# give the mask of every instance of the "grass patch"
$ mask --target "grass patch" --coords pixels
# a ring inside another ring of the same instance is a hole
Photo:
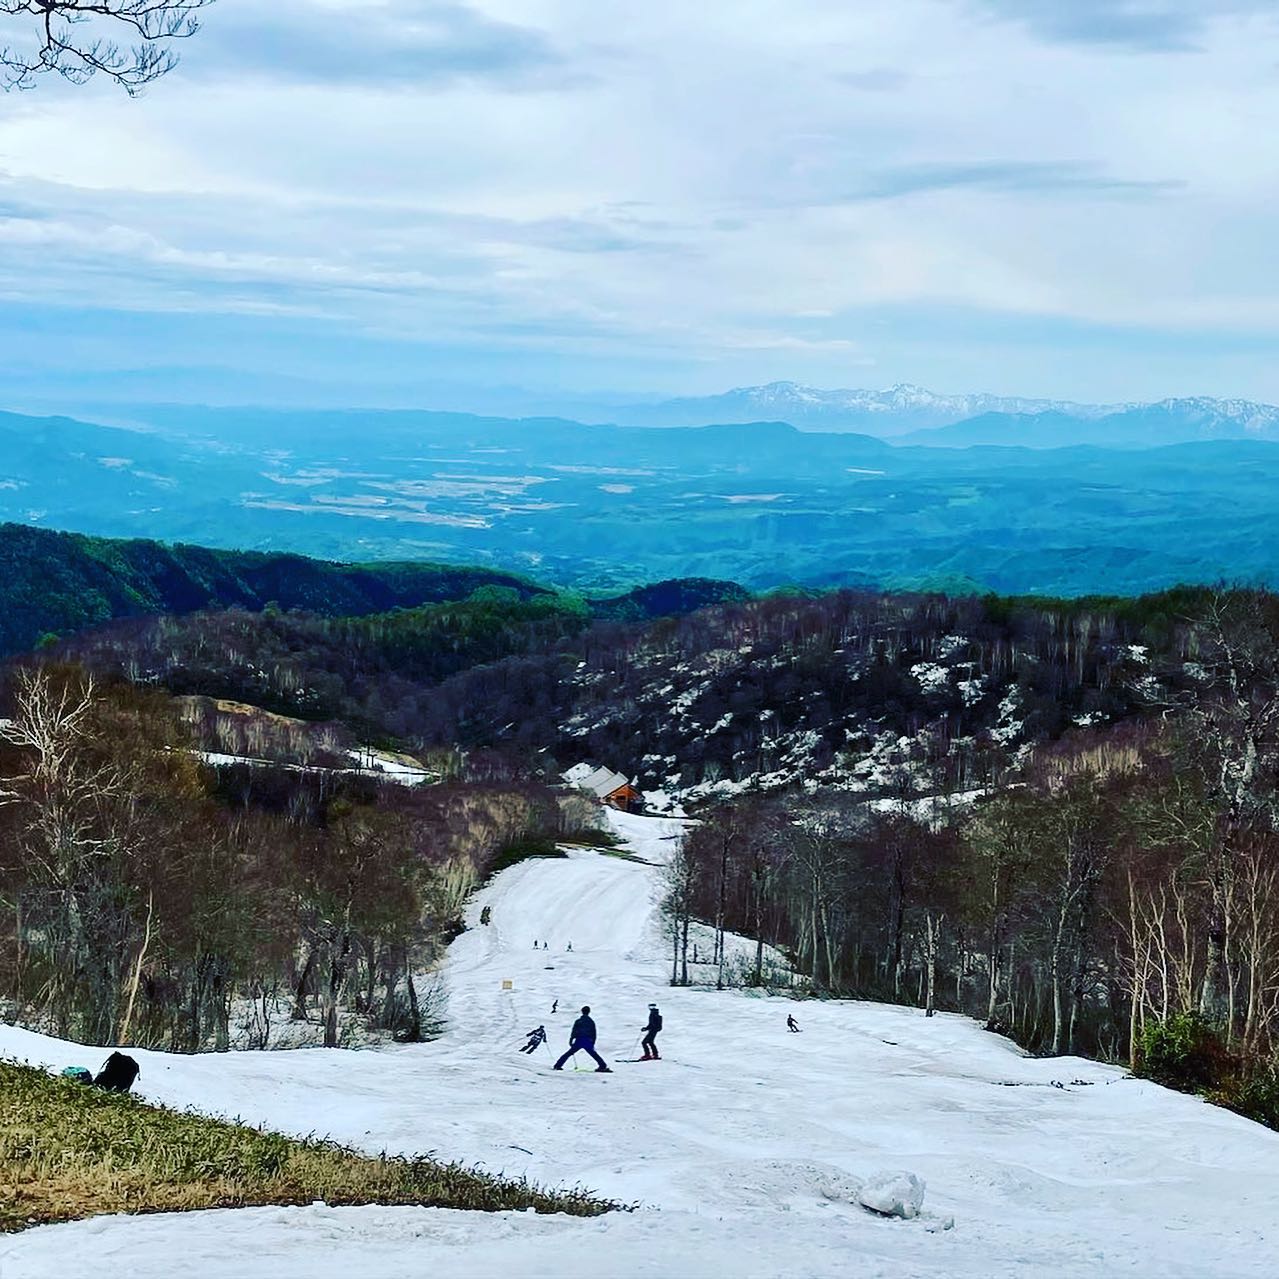
[[[628,850],[604,847],[597,850],[603,855],[612,857],[644,865],[654,865],[656,864]]]
[[[0,1233],[109,1213],[149,1213],[267,1205],[304,1205],[320,1200],[332,1205],[413,1205],[488,1211],[533,1209],[538,1212],[592,1217],[622,1207],[579,1188],[559,1192],[420,1157],[367,1156],[328,1141],[294,1139],[228,1122],[151,1106],[132,1097],[108,1093],[11,1062],[0,1064]]]
[[[581,830],[572,836],[561,839],[561,843],[576,846],[598,849],[607,849],[617,847],[624,843],[623,838],[611,831],[599,829]]]
[[[490,866],[485,876],[486,883],[500,872],[526,860],[538,858],[566,858],[567,854],[559,848],[554,838],[532,837],[517,841],[508,845],[499,852]]]

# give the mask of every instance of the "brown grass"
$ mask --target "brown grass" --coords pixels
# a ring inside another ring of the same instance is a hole
[[[621,1207],[578,1189],[554,1191],[427,1159],[364,1155],[331,1142],[293,1139],[220,1120],[155,1107],[11,1063],[0,1063],[0,1233],[107,1213],[145,1213],[263,1205],[308,1204],[318,1200],[335,1205],[382,1204],[431,1206],[491,1211],[525,1208],[583,1216],[597,1215]]]

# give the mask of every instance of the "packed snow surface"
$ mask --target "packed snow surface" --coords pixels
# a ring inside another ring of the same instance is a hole
[[[682,828],[675,819],[611,816],[640,862],[588,851],[515,865],[478,894],[448,960],[449,1030],[435,1043],[361,1051],[311,1050],[180,1057],[140,1052],[142,1095],[296,1133],[322,1133],[371,1151],[430,1152],[556,1185],[578,1183],[641,1208],[596,1219],[401,1208],[268,1208],[175,1216],[113,1217],[29,1231],[0,1241],[2,1279],[69,1279],[107,1274],[155,1279],[414,1279],[425,1274],[606,1279],[611,1276],[832,1276],[990,1279],[994,1276],[1273,1277],[1279,1249],[1279,1135],[1224,1111],[1081,1059],[1034,1060],[967,1019],[869,1003],[809,1001],[666,986],[670,964],[654,911],[662,862]],[[613,1074],[549,1069],[579,1006],[590,1003]],[[97,1063],[102,1053],[3,1026],[0,1053],[53,1066]],[[649,1001],[661,1003],[663,1061],[633,1063]],[[516,1050],[540,1023],[551,1038],[531,1059]],[[788,1012],[803,1030],[787,1033]]]

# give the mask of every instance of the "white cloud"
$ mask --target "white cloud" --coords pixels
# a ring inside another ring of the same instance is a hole
[[[634,367],[634,384],[678,386],[688,360],[744,375],[828,377],[866,360],[921,382],[934,378],[928,367],[902,367],[942,340],[928,328],[938,310],[1116,330],[1261,335],[1279,330],[1279,265],[1269,243],[1278,176],[1263,160],[1279,100],[1279,35],[1256,4],[1083,6],[1068,29],[1052,21],[1053,8],[971,0],[723,0],[715,3],[512,0],[402,6],[290,0],[285,7],[219,0],[181,69],[136,102],[97,86],[75,91],[54,85],[6,102],[0,135],[0,279],[7,295],[106,309],[118,305],[315,315],[357,333],[553,349],[566,360],[588,349]],[[996,336],[973,346],[970,386],[1092,395],[1092,368],[1060,369],[1057,386],[1010,386],[1017,353]],[[902,314],[915,315],[915,330],[902,339]]]

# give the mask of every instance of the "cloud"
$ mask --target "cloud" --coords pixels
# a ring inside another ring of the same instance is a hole
[[[910,82],[911,76],[903,70],[889,67],[878,67],[860,71],[846,71],[837,73],[835,79],[841,84],[859,90],[870,92],[891,92],[902,88]]]
[[[1185,182],[1172,179],[1155,180],[1120,178],[1109,175],[1096,166],[1071,162],[1006,160],[996,161],[919,163],[884,169],[867,177],[863,184],[850,188],[850,198],[890,199],[931,192],[972,190],[1004,195],[1064,195],[1073,193],[1108,196],[1155,196],[1184,188]]]
[[[280,334],[269,355],[282,371],[320,364],[330,382],[346,377],[345,346],[382,351],[379,377],[435,362],[456,381],[669,390],[786,378],[840,384],[855,361],[873,360],[889,379],[1002,388],[1023,355],[1017,335],[1047,321],[1107,335],[1083,357],[1043,363],[1056,383],[1019,388],[1094,399],[1098,348],[1122,371],[1122,332],[1176,333],[1179,377],[1210,366],[1187,357],[1192,332],[1206,353],[1224,331],[1256,342],[1279,329],[1279,264],[1270,250],[1279,178],[1257,159],[1265,123],[1279,114],[1278,47],[1253,5],[1209,5],[1210,19],[1182,1],[865,0],[863,5],[746,0],[730,5],[600,5],[589,0],[217,0],[179,68],[139,103],[95,88],[40,87],[0,117],[0,282],[10,331],[42,304],[84,313],[65,361],[92,347],[98,367],[136,362],[136,340],[105,316],[151,312],[182,324],[182,359],[230,367],[256,355],[261,334]],[[1153,336],[1130,367],[1155,368]],[[1279,369],[1273,388],[1240,384],[1240,392],[1279,398]],[[1195,40],[1211,45],[1213,57],[1185,56]]]
[[[1207,28],[1216,20],[1273,13],[1273,0],[975,0],[976,8],[991,18],[1023,24],[1048,41],[1117,47],[1136,52],[1183,52],[1198,48]]]
[[[461,0],[414,0],[335,7],[312,0],[250,0],[222,0],[206,19],[200,36],[185,50],[187,70],[200,76],[243,77],[337,87],[428,88],[466,81],[478,81],[512,90],[562,86],[576,79],[551,40],[537,29],[490,17]]]

